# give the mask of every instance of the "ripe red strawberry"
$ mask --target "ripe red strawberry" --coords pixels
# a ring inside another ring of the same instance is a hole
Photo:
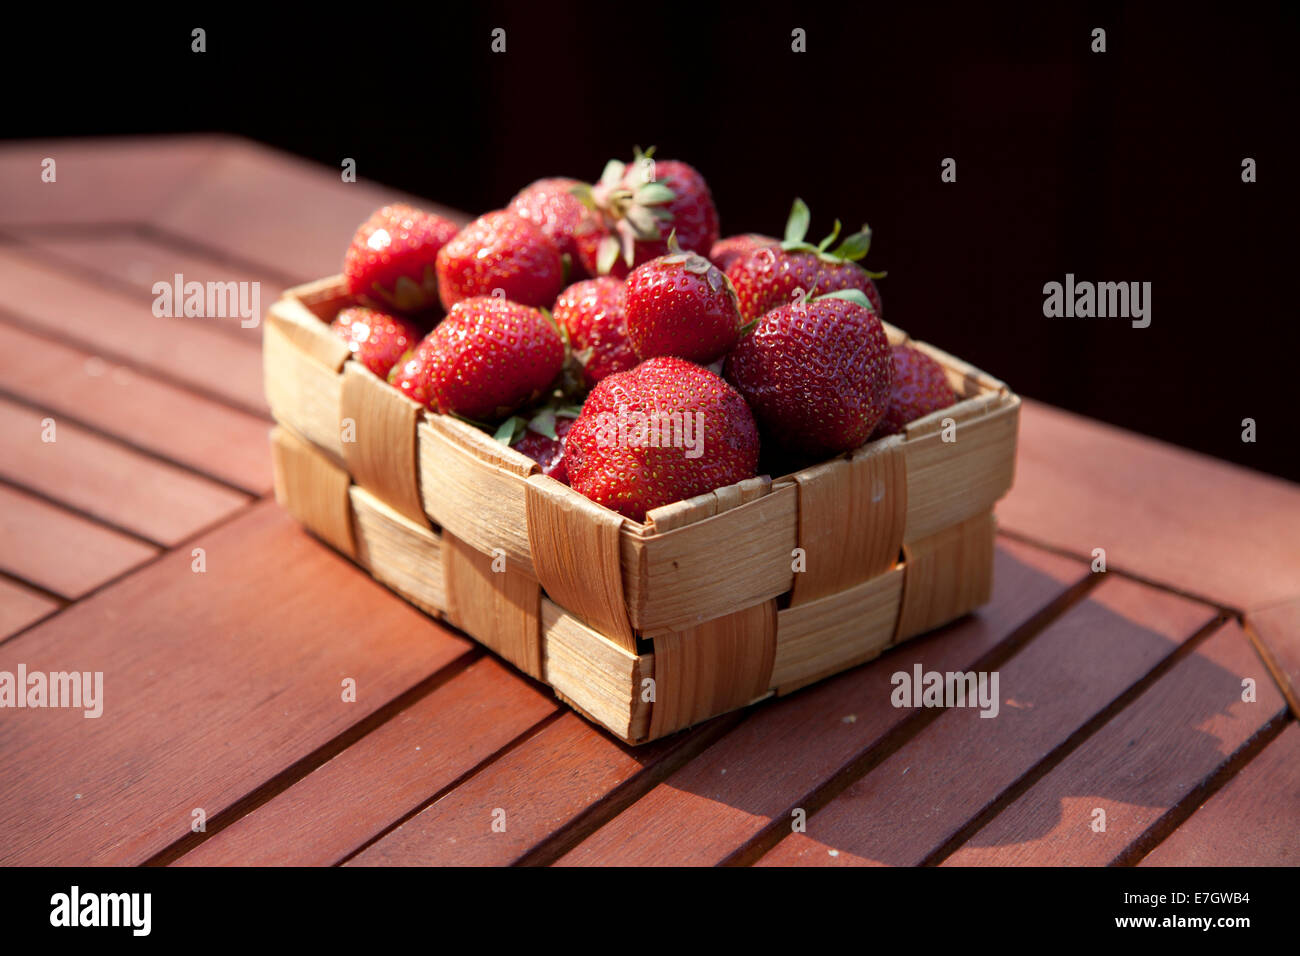
[[[379,308],[414,313],[435,307],[438,303],[434,261],[439,251],[456,234],[458,226],[446,219],[402,204],[393,204],[376,211],[357,231],[345,256],[344,271],[350,294]]]
[[[831,251],[830,246],[838,237],[840,226],[837,220],[834,231],[818,247],[804,241],[809,222],[808,208],[801,200],[796,199],[787,225],[785,238],[778,247],[757,248],[733,260],[727,272],[735,287],[743,316],[748,321],[759,317],[771,309],[791,302],[799,289],[812,296],[848,289],[859,289],[864,293],[878,317],[882,315],[881,298],[873,280],[885,273],[870,273],[856,263],[868,252],[871,235],[869,227],[846,238]]]
[[[463,299],[494,294],[494,290],[501,289],[506,299],[528,306],[550,306],[563,286],[563,265],[559,252],[538,226],[511,212],[498,211],[489,213],[467,225],[438,252],[436,267],[439,296],[447,309]]]
[[[727,358],[725,374],[750,404],[766,439],[792,453],[824,457],[854,449],[867,441],[888,406],[892,375],[888,341],[880,321],[864,304],[844,298],[827,297],[781,307],[767,312]]]
[[[957,403],[957,397],[942,366],[933,358],[910,346],[896,345],[891,348],[892,384],[887,411],[876,429],[874,438],[903,432],[906,424],[925,415]]]
[[[484,421],[496,420],[535,398],[560,375],[564,360],[564,344],[555,328],[538,309],[485,295],[456,303],[438,326],[416,348],[406,361],[395,367],[392,384],[438,412]]]
[[[608,376],[591,392],[565,441],[567,471],[574,490],[636,521],[643,521],[648,510],[738,482],[755,475],[759,451],[758,432],[751,412],[739,394],[711,371],[674,356],[649,359],[630,371]]]
[[[430,381],[428,375],[428,364],[434,345],[431,335],[427,335],[408,351],[392,366],[388,376],[389,383],[421,406],[429,406],[431,401]]]
[[[575,283],[563,291],[555,303],[553,316],[568,337],[571,348],[583,363],[583,374],[587,387],[593,387],[608,375],[632,369],[639,361],[628,340],[626,317],[626,290],[623,280],[606,276]]]
[[[572,190],[583,185],[578,180],[563,178],[545,178],[536,181],[517,194],[510,202],[508,210],[537,225],[562,255],[569,256],[570,280],[583,277],[586,273],[582,265],[575,236],[580,225],[592,218],[591,212]]]
[[[422,338],[422,332],[416,325],[408,320],[363,307],[341,309],[331,324],[331,328],[346,342],[354,357],[379,377],[387,377],[392,367]]]
[[[542,473],[551,477],[565,484],[569,484],[565,455],[565,438],[576,419],[568,417],[556,417],[554,421],[554,438],[533,429],[530,426],[513,446],[518,451],[537,461],[542,468]]]
[[[714,243],[707,257],[724,273],[735,260],[755,249],[779,246],[780,240],[760,234],[748,233],[721,239]]]
[[[627,279],[627,321],[628,337],[634,351],[642,360],[664,355],[673,355],[702,364],[711,363],[734,347],[738,339],[742,321],[736,294],[722,271],[701,255],[687,252],[677,252],[648,262],[634,269]]]
[[[719,237],[718,217],[707,182],[693,167],[675,160],[654,161],[652,151],[638,155],[632,165],[610,160],[599,182],[582,196],[595,215],[581,225],[575,235],[582,264],[590,274],[624,277],[635,267],[668,252],[667,239],[675,231],[680,248],[706,254]]]

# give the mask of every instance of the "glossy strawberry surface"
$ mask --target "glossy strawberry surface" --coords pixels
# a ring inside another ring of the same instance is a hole
[[[623,280],[606,276],[578,282],[566,288],[556,300],[553,313],[555,319],[568,336],[571,349],[582,363],[586,386],[592,387],[608,375],[627,370],[635,366],[639,361],[628,340],[626,316],[626,289]]]
[[[388,376],[388,383],[422,406],[430,407],[431,403],[431,383],[429,377],[429,361],[436,344],[430,335],[427,335],[394,364]]]
[[[537,309],[489,296],[458,301],[397,372],[393,384],[434,410],[446,414],[453,413],[476,421],[493,422],[537,397],[560,375],[564,359],[564,344],[551,322]]]
[[[407,319],[364,307],[353,307],[340,310],[331,324],[331,329],[345,341],[354,357],[380,378],[386,378],[392,368],[423,336],[419,326]]]
[[[495,211],[476,219],[453,237],[438,253],[436,264],[438,291],[444,307],[449,309],[463,299],[496,294],[523,305],[549,307],[563,287],[563,267],[560,253],[537,225],[511,212]]]
[[[555,438],[529,428],[513,447],[518,451],[537,461],[541,467],[542,473],[565,484],[569,484],[565,456],[565,439],[575,419],[567,417],[556,417],[554,426]]]
[[[655,259],[636,268],[627,278],[627,329],[632,348],[641,359],[671,355],[707,365],[729,351],[737,342],[742,322],[736,294],[722,271],[702,256],[690,253],[675,253]]]
[[[840,299],[823,299],[777,308],[767,313],[728,357],[724,374],[750,404],[765,439],[793,453],[823,457],[854,449],[867,440],[887,409],[892,378],[889,344],[881,322],[867,307]]]
[[[748,233],[735,236],[723,238],[714,243],[708,254],[708,258],[720,269],[725,272],[735,260],[756,249],[776,246],[780,244],[780,240],[760,234]]]
[[[608,376],[591,392],[565,441],[565,459],[572,488],[633,520],[643,521],[648,510],[741,481],[754,475],[759,455],[758,431],[748,406],[735,390],[710,370],[673,356],[649,359],[630,371]]]
[[[877,436],[901,433],[909,422],[956,403],[957,397],[943,368],[936,360],[915,348],[905,345],[891,346],[892,384],[887,411],[876,429]]]
[[[590,274],[583,268],[575,236],[578,228],[593,215],[571,190],[581,185],[578,180],[563,178],[545,178],[536,181],[518,193],[507,206],[510,211],[538,226],[560,253],[570,256],[570,281],[576,280]]]
[[[774,308],[791,303],[799,290],[811,297],[846,289],[859,289],[866,294],[877,314],[881,316],[881,299],[875,283],[862,267],[853,262],[827,263],[815,253],[803,251],[787,252],[775,247],[756,248],[734,259],[727,272],[736,290],[742,314],[747,321],[757,318]]]
[[[376,211],[357,231],[345,256],[344,273],[350,294],[380,309],[414,313],[438,307],[435,259],[441,249],[458,232],[458,227],[448,219],[402,204],[393,204]]]

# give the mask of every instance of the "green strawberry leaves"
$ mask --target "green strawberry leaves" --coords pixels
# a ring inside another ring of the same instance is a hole
[[[662,205],[676,198],[676,193],[669,187],[656,181],[641,185],[634,194],[634,198],[637,204],[644,206]]]
[[[627,168],[625,163],[617,160],[611,159],[607,163],[599,180],[600,184],[609,188],[613,188],[618,185],[623,178]]]
[[[559,440],[555,430],[556,416],[556,409],[547,407],[543,409],[529,421],[528,427],[553,440]]]
[[[635,260],[635,246],[637,242],[652,242],[660,240],[674,218],[667,205],[679,197],[673,189],[654,178],[653,148],[643,151],[637,146],[633,165],[612,159],[607,163],[598,182],[593,186],[577,186],[570,191],[598,215],[608,233],[597,246],[597,274],[607,275],[621,256],[630,269]]]
[[[607,275],[619,257],[620,249],[620,243],[618,237],[611,234],[602,238],[598,246],[597,255],[597,267],[600,275]]]
[[[655,216],[651,208],[647,206],[636,204],[628,205],[624,214],[624,220],[630,224],[637,239],[651,241],[660,238],[659,223],[659,218]]]
[[[826,299],[842,299],[864,307],[874,313],[874,307],[864,292],[860,289],[852,288],[835,291],[819,296],[811,301],[818,301]]]
[[[783,246],[803,244],[810,224],[810,210],[801,198],[795,198],[785,230]]]
[[[834,225],[832,233],[823,239],[816,249],[820,252],[824,252],[838,237],[841,230],[841,223],[839,219],[835,219]]]
[[[816,246],[805,240],[810,223],[810,210],[801,198],[795,198],[780,247],[785,252],[813,252],[823,261],[834,264],[850,262],[857,263],[866,256],[870,248],[872,233],[870,227],[864,223],[862,229],[845,237],[836,247],[831,248],[839,237],[842,228],[840,220],[835,220],[833,231]],[[867,272],[872,279],[883,278],[887,273]]]
[[[569,418],[576,419],[581,413],[581,405],[560,404],[557,397],[541,407],[530,417],[516,414],[508,418],[499,425],[493,436],[495,440],[509,446],[515,445],[529,429],[553,440],[559,441],[556,425],[557,418]]]
[[[833,257],[847,261],[857,261],[865,257],[870,247],[872,233],[869,227],[864,224],[862,230],[847,237],[843,241],[838,247],[830,253]]]
[[[515,415],[508,418],[499,426],[493,436],[495,440],[507,445],[512,445],[521,437],[528,427],[528,422],[520,416]]]

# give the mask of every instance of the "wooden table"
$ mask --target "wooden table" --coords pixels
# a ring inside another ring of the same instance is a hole
[[[994,600],[979,613],[835,679],[636,750],[621,745],[463,636],[427,618],[298,528],[272,499],[259,330],[231,320],[154,317],[155,281],[260,281],[262,308],[287,285],[337,271],[355,225],[395,193],[236,139],[200,137],[13,144],[0,149],[0,671],[103,671],[103,717],[65,709],[0,710],[0,862],[11,864],[925,864],[1300,864],[1300,487],[1025,401],[1016,488],[1002,504]],[[891,707],[889,675],[919,663],[927,670],[997,670],[1001,713]],[[41,182],[42,158],[56,159],[57,182]],[[1106,573],[1092,572],[1095,548],[1105,549]],[[340,692],[346,678],[357,682],[355,703]]]

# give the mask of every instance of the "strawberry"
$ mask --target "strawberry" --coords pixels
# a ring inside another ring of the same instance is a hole
[[[739,394],[711,371],[676,357],[658,357],[647,360],[631,370],[606,377],[591,392],[565,440],[565,456],[571,487],[593,500],[636,521],[643,521],[648,510],[753,477],[759,456],[759,436],[751,412]]]
[[[806,295],[819,295],[846,289],[858,289],[863,292],[879,317],[882,313],[880,296],[873,279],[883,277],[885,273],[870,273],[856,263],[868,252],[871,236],[869,226],[847,237],[833,250],[827,251],[838,236],[841,227],[837,220],[832,233],[816,247],[804,241],[809,222],[809,212],[802,200],[795,199],[785,236],[779,247],[759,247],[733,260],[726,273],[736,288],[742,313],[747,321],[758,318],[771,309],[789,303],[801,288]]]
[[[859,289],[780,307],[767,312],[727,358],[725,376],[749,402],[766,438],[791,453],[825,457],[853,449],[866,442],[887,408],[892,378],[888,341],[880,320],[872,313]]]
[[[563,265],[559,252],[538,226],[512,212],[498,211],[488,213],[466,226],[438,252],[436,266],[438,290],[443,306],[449,309],[462,299],[495,294],[499,288],[506,299],[528,306],[549,306],[563,287]]]
[[[581,225],[592,217],[592,213],[572,191],[582,186],[579,181],[565,178],[545,178],[536,181],[517,194],[508,205],[508,210],[538,226],[562,255],[568,257],[569,277],[581,278],[585,273],[579,256],[575,233]]]
[[[697,171],[685,163],[672,160],[652,161],[653,149],[643,154],[638,151],[631,166],[611,159],[598,183],[579,194],[595,215],[578,227],[575,236],[582,265],[592,275],[610,274],[623,278],[635,267],[668,252],[667,239],[675,230],[680,248],[707,254],[718,237],[718,216],[707,183]]]
[[[533,425],[529,426],[515,443],[513,448],[538,462],[543,473],[565,484],[569,484],[565,456],[565,438],[576,419],[569,417],[553,417],[553,437],[535,429]]]
[[[375,374],[386,378],[392,368],[421,338],[422,332],[415,324],[405,319],[363,307],[353,307],[340,310],[330,327],[346,342],[354,357]]]
[[[925,415],[956,403],[957,397],[942,366],[932,357],[910,346],[896,345],[891,348],[892,384],[887,411],[876,429],[874,438],[903,432],[906,424]]]
[[[408,350],[393,366],[388,375],[388,383],[422,406],[429,406],[431,402],[430,380],[428,374],[428,365],[435,344],[431,335],[427,335],[416,344],[414,348]]]
[[[556,301],[553,316],[568,337],[571,348],[582,362],[584,378],[588,389],[608,375],[630,369],[639,361],[627,339],[626,306],[626,293],[624,281],[606,276],[575,283],[564,290]]]
[[[708,258],[720,269],[725,272],[735,260],[755,249],[772,247],[780,245],[780,240],[759,234],[749,233],[721,239],[714,243],[708,254]]]
[[[435,273],[435,260],[439,250],[457,233],[457,226],[445,218],[402,204],[394,204],[378,209],[357,231],[345,256],[344,270],[349,293],[363,302],[385,309],[408,313],[414,313],[435,307],[438,303]]]
[[[540,310],[486,295],[463,300],[454,305],[443,320],[394,371],[392,383],[417,401],[422,401],[437,412],[485,421],[495,420],[538,397],[560,374],[564,361],[564,345],[557,330]]]
[[[723,272],[701,255],[687,252],[675,252],[638,266],[627,278],[627,321],[628,337],[634,351],[642,360],[664,355],[673,355],[706,365],[729,351],[737,343],[742,321],[736,294]]]

